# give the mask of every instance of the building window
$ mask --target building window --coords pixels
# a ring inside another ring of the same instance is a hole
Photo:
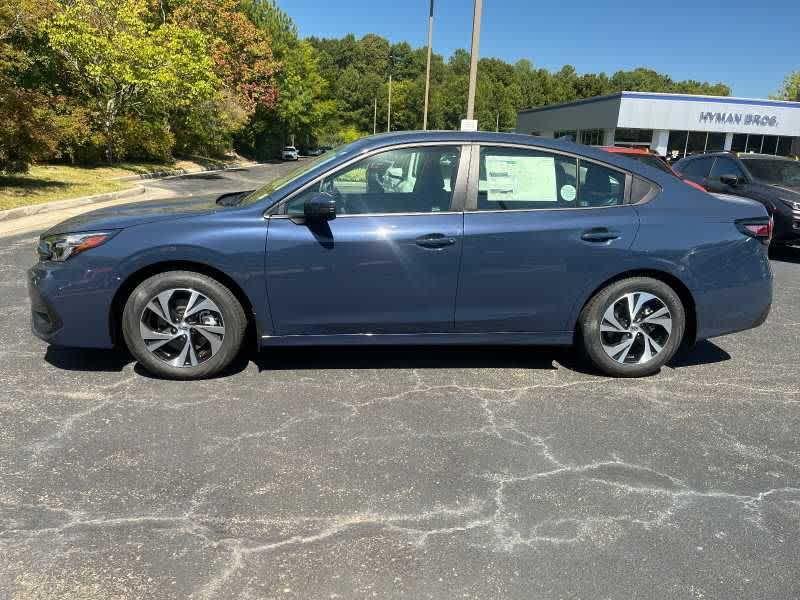
[[[751,153],[762,153],[764,135],[748,135],[747,146],[744,152]]]
[[[590,129],[586,130],[581,130],[580,135],[581,143],[585,145],[598,146],[603,145],[604,139],[604,130],[600,129]]]
[[[690,131],[689,134],[686,149],[686,155],[701,154],[705,152],[707,137],[707,132]]]
[[[709,132],[707,138],[706,149],[705,151],[709,153],[714,152],[720,152],[724,151],[724,149],[726,134],[717,132]]]
[[[673,159],[685,157],[686,144],[688,135],[688,131],[670,131],[669,134],[667,155]]]
[[[614,145],[619,146],[650,146],[653,138],[653,130],[649,129],[616,128],[615,133],[615,140]]]
[[[780,137],[777,148],[776,154],[780,156],[790,156],[793,154],[792,149],[793,142],[796,140],[800,141],[800,138]],[[798,147],[800,147],[800,143],[798,143]]]
[[[731,151],[736,152],[744,152],[747,146],[747,142],[748,134],[734,134],[732,142]]]
[[[573,142],[577,140],[577,130],[556,130],[554,133],[554,139],[566,138],[570,138]]]

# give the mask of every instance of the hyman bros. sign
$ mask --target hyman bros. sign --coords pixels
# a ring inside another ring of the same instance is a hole
[[[774,127],[778,127],[778,121],[776,116],[736,113],[714,112],[700,112],[699,119],[699,123],[714,123],[722,125],[731,124],[749,126]]]

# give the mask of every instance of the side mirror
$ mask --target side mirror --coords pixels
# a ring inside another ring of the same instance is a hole
[[[742,181],[740,177],[736,175],[729,174],[721,175],[719,179],[721,183],[731,187],[736,187],[742,183]]]
[[[316,222],[332,220],[336,217],[336,200],[330,195],[322,192],[311,195],[304,203],[304,216],[307,221]]]

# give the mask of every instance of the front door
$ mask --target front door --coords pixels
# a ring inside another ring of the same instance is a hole
[[[580,296],[609,277],[625,260],[638,228],[638,217],[633,207],[625,204],[626,174],[603,165],[549,152],[498,146],[480,148],[477,190],[472,188],[464,225],[464,248],[456,311],[456,330],[462,332],[527,332],[559,334],[569,329],[568,318]]]
[[[453,145],[408,147],[379,152],[342,168],[318,181],[286,202],[281,214],[269,218],[266,259],[267,291],[276,335],[436,333],[452,331],[459,262],[462,248],[463,216],[459,203],[463,201],[463,185],[458,185],[461,148]],[[307,196],[323,191],[336,198],[337,218],[321,223],[306,223],[301,215]]]

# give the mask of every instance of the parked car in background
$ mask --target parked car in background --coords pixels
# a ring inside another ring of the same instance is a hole
[[[285,146],[282,151],[282,160],[287,161],[293,161],[299,160],[299,152],[296,147],[292,146]]]
[[[772,300],[772,275],[766,249],[772,224],[763,206],[744,199],[720,199],[690,188],[671,175],[587,146],[523,135],[479,132],[406,132],[367,137],[310,161],[290,174],[246,195],[225,194],[218,203],[202,199],[164,204],[144,203],[96,211],[67,220],[40,236],[38,263],[28,273],[34,334],[55,345],[103,348],[124,343],[144,368],[161,376],[179,379],[205,378],[221,371],[238,355],[250,327],[259,347],[366,344],[513,344],[578,345],[596,368],[612,376],[631,377],[654,373],[684,344],[757,326],[766,319]]]
[[[684,178],[674,171],[664,159],[646,149],[640,148],[621,147],[613,146],[606,146],[601,148],[607,152],[631,158],[638,161],[671,174],[682,180],[689,185],[705,192],[705,190],[702,186],[690,180]]]
[[[736,195],[756,200],[765,206],[774,220],[773,244],[800,244],[800,162],[787,158],[770,155],[752,154],[714,153],[688,157],[675,164],[676,171],[712,192]]]
[[[309,156],[314,157],[322,155],[326,150],[322,147],[319,147],[315,148],[309,149],[308,154]]]

